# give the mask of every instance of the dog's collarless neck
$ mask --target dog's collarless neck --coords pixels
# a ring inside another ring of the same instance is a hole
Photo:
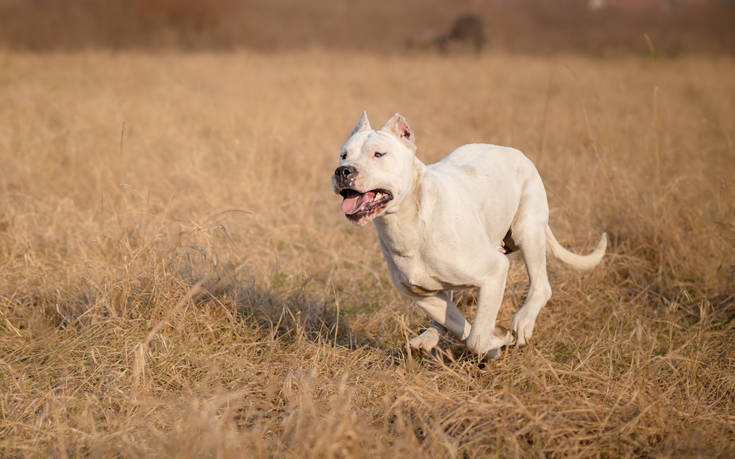
[[[419,235],[421,234],[422,219],[423,183],[426,167],[420,160],[415,159],[413,170],[413,179],[411,187],[399,204],[398,208],[375,219],[374,223],[381,244],[386,246],[393,253],[400,256],[409,256],[417,251],[420,245]]]

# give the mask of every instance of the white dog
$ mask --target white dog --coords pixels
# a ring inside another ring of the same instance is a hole
[[[607,240],[604,232],[594,252],[586,256],[575,255],[559,245],[548,225],[549,212],[545,188],[533,163],[516,149],[485,144],[471,144],[460,147],[437,163],[427,166],[416,157],[415,137],[404,117],[395,113],[380,130],[373,130],[364,111],[340,152],[339,165],[332,177],[333,191],[343,196],[342,210],[349,220],[361,226],[373,220],[392,281],[399,290],[412,298],[434,321],[426,331],[409,342],[412,348],[430,350],[438,343],[441,332],[446,329],[463,341],[470,350],[481,355],[497,355],[501,346],[513,344],[512,333],[496,327],[496,318],[503,296],[509,263],[505,250],[520,249],[531,281],[525,304],[514,314],[511,325],[517,344],[524,345],[531,337],[537,316],[552,294],[546,270],[546,250],[566,264],[578,270],[591,269],[600,262],[606,250]],[[479,287],[478,307],[473,326],[467,321],[452,301],[452,289]]]

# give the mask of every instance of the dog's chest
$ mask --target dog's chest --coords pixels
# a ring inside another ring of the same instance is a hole
[[[444,285],[428,273],[424,264],[420,257],[414,256],[394,256],[386,256],[386,259],[393,283],[400,289],[409,294],[420,296],[425,296],[444,289]]]

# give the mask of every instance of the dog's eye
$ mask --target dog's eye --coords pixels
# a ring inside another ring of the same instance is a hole
[[[340,154],[340,159],[342,160],[346,159],[347,155],[347,154],[348,153],[344,152]]]
[[[375,152],[374,155],[374,157],[379,158],[385,155],[385,153],[377,152]]]

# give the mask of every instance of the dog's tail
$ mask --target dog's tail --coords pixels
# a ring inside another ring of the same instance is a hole
[[[607,234],[603,233],[596,247],[593,252],[587,255],[578,255],[571,252],[564,248],[557,240],[553,234],[548,224],[545,229],[547,250],[555,257],[564,263],[577,270],[583,271],[592,269],[600,263],[606,251],[607,243]]]

